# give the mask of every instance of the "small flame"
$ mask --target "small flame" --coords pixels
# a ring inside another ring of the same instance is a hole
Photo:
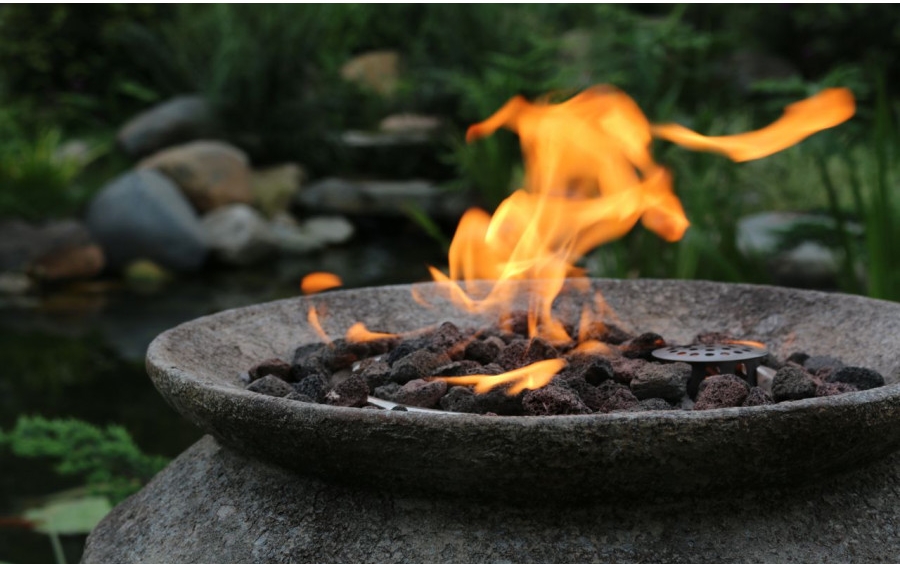
[[[763,349],[767,348],[765,344],[757,341],[749,340],[744,340],[730,339],[724,342],[730,344],[747,346],[755,348]]]
[[[300,288],[304,294],[311,294],[338,287],[343,285],[342,279],[333,273],[325,272],[314,272],[305,276],[301,282]]]
[[[332,339],[327,334],[322,327],[319,321],[319,316],[315,307],[311,306],[309,309],[307,318],[310,325],[319,336],[323,342],[330,345],[332,343]]]
[[[389,333],[375,332],[368,330],[362,322],[357,322],[348,329],[345,336],[346,340],[352,342],[367,342],[384,339],[395,338],[399,336],[397,334]]]
[[[536,362],[527,366],[498,375],[478,375],[447,377],[435,377],[434,379],[443,380],[452,385],[473,385],[475,393],[485,393],[496,387],[506,384],[513,384],[505,391],[512,396],[528,389],[536,389],[547,385],[560,370],[567,365],[564,359],[552,359]]]

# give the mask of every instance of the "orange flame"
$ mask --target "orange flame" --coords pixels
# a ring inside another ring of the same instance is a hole
[[[348,329],[345,336],[346,340],[352,342],[366,342],[389,338],[394,338],[399,335],[391,333],[373,332],[367,329],[365,325],[361,322],[357,322]]]
[[[506,391],[509,395],[514,395],[527,389],[536,389],[547,385],[560,370],[566,365],[566,361],[562,359],[551,359],[537,362],[521,368],[498,375],[478,375],[447,377],[435,377],[434,379],[443,380],[452,385],[473,385],[475,393],[485,393],[498,386],[505,384],[513,383]]]
[[[326,272],[314,272],[305,276],[301,282],[300,288],[304,294],[311,294],[338,287],[343,285],[341,278],[334,274]]]
[[[317,310],[312,305],[309,309],[307,318],[310,325],[325,344],[332,344],[332,339],[329,337],[320,324]]]

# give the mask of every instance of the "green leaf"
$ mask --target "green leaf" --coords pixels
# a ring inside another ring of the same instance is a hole
[[[87,534],[113,509],[106,497],[96,496],[87,496],[76,499],[53,501],[41,507],[28,510],[23,514],[24,518],[37,523],[36,530],[45,534]]]

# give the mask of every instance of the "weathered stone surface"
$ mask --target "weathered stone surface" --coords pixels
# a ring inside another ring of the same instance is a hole
[[[638,399],[647,399],[653,397],[658,397],[670,402],[680,402],[687,389],[687,383],[691,376],[691,366],[685,363],[678,362],[669,364],[653,363],[647,363],[638,370],[630,383],[631,390]]]
[[[292,199],[299,191],[305,175],[303,168],[293,162],[281,165],[251,172],[250,184],[253,197],[253,204],[267,216],[272,217],[279,213],[287,212]]]
[[[223,142],[203,140],[168,148],[142,160],[137,166],[141,169],[155,169],[169,177],[184,193],[198,211],[202,213],[227,205],[240,203],[249,204],[253,201],[253,194],[250,187],[250,171],[248,158],[244,152],[237,148]]]
[[[117,143],[132,157],[140,157],[172,145],[210,136],[215,133],[216,127],[212,110],[207,102],[200,96],[180,96],[157,105],[134,117],[121,128],[117,136]]]
[[[791,401],[814,397],[816,390],[816,383],[808,374],[801,369],[795,366],[787,365],[776,372],[773,382],[772,394],[776,401]]]
[[[252,382],[247,388],[250,391],[270,396],[278,397],[282,397],[294,392],[294,388],[282,379],[274,375],[266,375]]]
[[[277,250],[270,236],[270,228],[264,217],[252,207],[244,204],[234,204],[219,208],[203,216],[201,220],[206,243],[215,257],[225,263],[237,265],[248,265],[266,259]]]
[[[172,406],[234,449],[302,472],[363,487],[395,488],[432,495],[531,502],[588,503],[593,499],[626,503],[635,499],[737,491],[808,482],[874,461],[900,447],[900,386],[896,386],[900,372],[900,304],[846,295],[695,281],[595,280],[584,295],[591,300],[598,289],[629,330],[655,331],[673,342],[688,342],[701,331],[721,331],[762,342],[781,359],[800,349],[812,355],[833,354],[856,366],[867,366],[885,375],[886,387],[783,404],[702,411],[660,411],[532,418],[400,414],[290,402],[245,391],[237,375],[261,360],[287,356],[300,344],[320,341],[305,317],[311,302],[329,310],[322,323],[329,334],[341,335],[355,322],[400,333],[451,321],[463,331],[484,325],[490,320],[452,308],[435,284],[415,285],[418,297],[433,306],[428,308],[410,297],[411,287],[395,286],[341,291],[233,310],[184,324],[158,337],[148,350],[147,364],[155,384]],[[582,311],[572,285],[558,301],[570,304],[574,321]],[[519,309],[539,282],[529,282],[511,306]]]
[[[452,562],[456,563],[513,562],[524,564],[569,564],[575,562],[615,562],[619,564],[733,564],[783,562],[842,564],[848,562],[895,563],[897,538],[896,522],[900,522],[900,454],[850,474],[800,486],[710,497],[692,495],[680,501],[664,498],[547,509],[509,506],[454,499],[423,499],[343,487],[300,476],[222,448],[207,436],[176,459],[145,488],[115,508],[89,535],[82,564],[250,564],[276,562],[358,563],[363,564]],[[370,417],[410,423],[423,416],[399,412],[371,412]],[[417,452],[422,465],[443,463],[441,451]],[[271,402],[314,411],[316,406],[270,398]],[[557,480],[565,479],[566,472],[556,471]]]
[[[146,258],[173,270],[194,270],[200,267],[206,258],[207,248],[201,225],[196,213],[182,193],[169,179],[158,172],[150,170],[141,170],[127,173],[113,180],[96,195],[88,208],[86,222],[91,234],[102,245],[110,267],[119,268],[137,259]]]

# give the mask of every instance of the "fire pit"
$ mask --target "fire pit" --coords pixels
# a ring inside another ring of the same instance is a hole
[[[460,496],[520,503],[575,503],[664,495],[695,495],[805,481],[863,465],[900,448],[900,389],[896,385],[900,367],[900,305],[857,297],[768,287],[700,282],[592,280],[629,328],[660,333],[675,341],[688,342],[699,332],[720,331],[763,342],[780,358],[798,351],[839,356],[849,364],[871,367],[885,375],[887,386],[871,390],[760,407],[572,416],[527,417],[443,416],[408,412],[364,410],[304,403],[247,392],[238,377],[239,370],[267,357],[288,358],[298,344],[319,341],[306,316],[311,300],[331,314],[321,322],[326,331],[340,333],[356,322],[404,332],[449,320],[464,328],[484,321],[443,301],[435,284],[415,285],[414,290],[431,298],[429,307],[410,300],[410,286],[363,289],[288,300],[226,312],[184,324],[159,336],[148,351],[147,366],[156,387],[179,412],[230,448],[309,476],[381,490],[431,496]],[[522,282],[517,294],[524,299],[542,282]]]

